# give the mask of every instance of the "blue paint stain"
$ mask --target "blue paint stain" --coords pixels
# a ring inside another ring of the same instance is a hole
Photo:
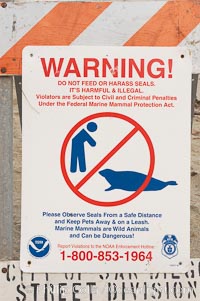
[[[145,180],[147,176],[147,175],[133,171],[116,171],[109,169],[106,169],[99,171],[99,174],[105,178],[110,185],[110,187],[104,190],[106,191],[110,191],[115,189],[119,189],[127,191],[136,191],[142,185]],[[170,181],[164,182],[160,180],[153,178],[151,178],[150,182],[144,190],[145,191],[156,191],[161,190],[170,185],[176,185],[178,184],[174,181]]]

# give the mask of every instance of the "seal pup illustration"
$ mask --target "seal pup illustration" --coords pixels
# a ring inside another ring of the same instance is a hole
[[[115,189],[119,189],[129,191],[136,191],[142,185],[145,180],[147,176],[144,174],[138,172],[132,171],[115,171],[111,169],[106,169],[99,171],[99,174],[105,178],[110,185],[110,187],[104,190],[106,191],[110,191]],[[145,191],[156,191],[161,190],[170,185],[176,185],[178,184],[174,181],[170,181],[164,182],[160,180],[153,178],[151,178],[150,182],[144,190]]]

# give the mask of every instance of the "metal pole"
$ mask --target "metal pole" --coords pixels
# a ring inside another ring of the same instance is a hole
[[[198,74],[192,74],[192,87],[191,102],[192,107],[191,108],[191,121],[193,124],[194,110],[195,103],[197,92],[198,76],[199,76]]]
[[[12,240],[13,200],[13,162],[12,164],[13,156],[13,116],[13,77],[0,77],[0,260],[5,260],[12,259]]]
[[[16,89],[17,98],[19,113],[21,128],[22,126],[22,76],[14,76],[15,81],[15,85]]]

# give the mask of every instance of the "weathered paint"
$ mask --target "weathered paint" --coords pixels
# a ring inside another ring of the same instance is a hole
[[[200,59],[198,54],[200,50],[199,36],[200,36],[200,0],[175,0],[166,1],[145,0],[147,1],[103,2],[67,2],[60,3],[48,1],[42,2],[12,3],[8,3],[6,8],[1,7],[0,32],[2,44],[0,52],[0,74],[8,75],[13,74],[17,75],[21,74],[21,58],[23,48],[28,45],[91,45],[157,46],[186,46],[193,55],[193,73],[200,73]]]
[[[20,271],[19,265],[18,261],[0,262],[0,290],[2,300],[35,301],[48,301],[52,300],[56,301],[60,300],[77,301],[103,300],[108,301],[114,300],[119,301],[130,301],[134,300],[138,301],[151,300],[173,301],[174,300],[189,301],[199,300],[200,292],[200,264],[199,259],[192,259],[187,273],[181,274],[136,274],[134,271],[126,274],[121,273],[93,274],[72,274],[67,272],[62,274],[26,274]]]

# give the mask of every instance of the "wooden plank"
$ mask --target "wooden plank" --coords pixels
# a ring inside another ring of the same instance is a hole
[[[85,2],[77,2],[59,3],[57,2],[56,6],[49,12],[35,25],[12,47],[6,52],[0,60],[0,74],[14,74],[18,75],[21,74],[21,67],[22,51],[25,46],[30,45],[68,45],[83,31],[111,4],[106,2],[100,4]],[[15,11],[15,15],[17,19],[17,13],[20,9],[24,9],[22,4],[20,7],[16,6],[11,11]],[[10,26],[12,24],[2,24],[0,19],[0,28]],[[8,14],[10,13],[6,6],[3,12]],[[35,10],[38,4],[35,2]]]
[[[136,274],[130,266],[130,273],[82,274],[72,273],[68,273],[66,268],[66,273],[55,274],[53,273],[24,273],[20,270],[19,261],[14,261],[0,262],[0,293],[2,301],[11,301],[15,300],[22,301],[89,301],[97,301],[101,300],[106,301],[134,301],[132,300],[143,301],[157,300],[166,301],[198,301],[200,294],[200,272],[199,274],[200,259],[194,258],[189,265],[187,273],[180,274],[176,273],[172,274]]]
[[[155,14],[140,30],[127,41],[126,46],[176,46],[199,24],[200,20],[199,16],[197,17],[198,13],[200,10],[200,5],[197,1],[185,0],[179,0],[175,1],[168,1],[159,11],[159,13]]]
[[[12,259],[12,205],[13,175],[13,167],[12,158],[13,154],[12,139],[12,122],[13,118],[12,113],[12,97],[13,85],[12,77],[0,77],[0,259],[3,260]]]
[[[181,0],[159,1],[151,0],[149,1],[101,2],[53,2],[49,1],[24,3],[18,4],[9,2],[6,8],[1,7],[0,32],[2,46],[0,50],[0,75],[7,75],[12,74],[17,75],[21,75],[21,60],[23,48],[28,45],[87,45],[140,46],[185,46],[193,54],[193,73],[200,73],[200,58],[197,54],[200,49],[199,37],[200,29],[200,0]],[[142,2],[141,10],[137,10],[138,6]],[[38,18],[38,12],[43,12]],[[140,24],[139,28],[136,27]]]

